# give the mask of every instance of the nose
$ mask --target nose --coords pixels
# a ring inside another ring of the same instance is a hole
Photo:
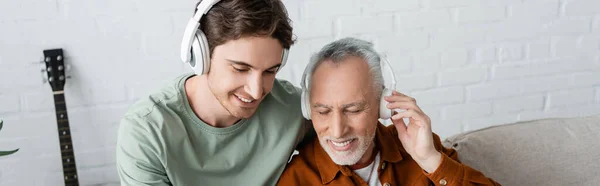
[[[263,91],[262,85],[263,83],[262,76],[259,74],[252,74],[248,79],[248,81],[245,87],[245,91],[251,95],[253,99],[259,99],[262,97]]]
[[[331,137],[336,138],[343,138],[346,132],[346,127],[344,123],[344,118],[342,115],[342,114],[336,112],[336,113],[331,114],[334,115],[331,117],[333,117],[331,121],[330,133]]]

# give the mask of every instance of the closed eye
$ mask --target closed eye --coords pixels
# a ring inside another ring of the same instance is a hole
[[[238,72],[246,72],[250,69],[245,69],[237,68],[233,67],[234,70]]]
[[[346,112],[351,113],[355,114],[353,113],[358,113],[362,111],[360,110],[347,110]]]
[[[326,111],[319,111],[317,112],[321,115],[325,115],[329,113],[331,111],[328,110]]]

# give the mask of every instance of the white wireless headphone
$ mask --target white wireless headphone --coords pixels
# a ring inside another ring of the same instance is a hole
[[[197,10],[193,17],[189,21],[185,30],[181,46],[181,58],[184,63],[188,63],[193,70],[196,74],[200,75],[208,73],[210,66],[210,52],[207,39],[205,35],[201,29],[200,31],[200,23],[201,17],[209,11],[212,7],[221,0],[201,0],[200,4],[197,6]],[[288,49],[284,48],[281,61],[281,65],[279,69],[284,66],[287,60],[288,53]]]
[[[388,71],[392,78],[391,86],[388,86],[386,82],[384,76],[384,86],[380,100],[379,109],[379,117],[382,119],[387,119],[391,118],[393,111],[386,106],[388,101],[384,100],[385,96],[391,96],[396,84],[395,76],[389,62],[383,55],[379,55],[383,62],[387,67]],[[308,89],[310,85],[310,79],[308,74],[313,72],[306,72],[310,69],[306,68],[302,76],[303,80],[301,84],[302,88],[301,99],[301,107],[303,115],[306,119],[310,120],[311,118],[310,103],[310,99]],[[381,66],[382,70],[383,73],[383,66]]]

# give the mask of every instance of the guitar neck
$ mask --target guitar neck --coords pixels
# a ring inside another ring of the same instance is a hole
[[[72,142],[70,129],[67,112],[66,103],[64,95],[64,91],[54,91],[54,98],[56,113],[60,146],[61,155],[62,159],[63,173],[63,178],[66,186],[78,186],[78,179],[75,160],[73,147],[72,146]]]

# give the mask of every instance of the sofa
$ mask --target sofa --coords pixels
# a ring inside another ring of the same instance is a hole
[[[466,132],[449,137],[443,141],[444,146],[455,149],[458,153],[459,160],[464,163],[478,170],[503,185],[510,186],[548,185],[565,186],[570,185],[577,186],[600,185],[600,115],[575,118],[565,118],[543,119],[490,127],[474,131]]]

